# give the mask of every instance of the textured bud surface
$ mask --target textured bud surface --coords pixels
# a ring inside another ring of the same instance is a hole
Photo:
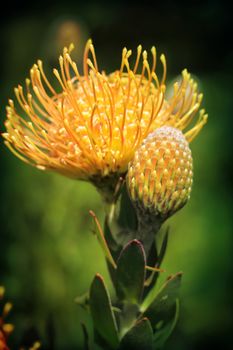
[[[146,138],[135,153],[134,158],[130,164],[127,177],[127,185],[132,200],[138,209],[145,210],[165,218],[171,215],[183,206],[189,200],[192,184],[193,171],[192,157],[188,142],[185,138],[181,131],[175,128],[166,126],[157,129]]]

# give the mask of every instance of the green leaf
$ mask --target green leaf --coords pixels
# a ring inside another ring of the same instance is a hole
[[[105,235],[108,242],[112,250],[118,250],[119,246],[121,248],[131,240],[135,238],[135,234],[138,225],[136,212],[130,199],[127,190],[125,183],[122,188],[121,193],[116,203],[112,204],[112,205],[109,209],[109,211],[105,225]]]
[[[125,184],[122,189],[122,192],[120,198],[119,204],[120,204],[118,216],[118,224],[122,227],[126,228],[134,232],[137,228],[137,217],[135,209],[131,201]]]
[[[169,232],[169,228],[168,228],[165,233],[162,243],[159,254],[157,263],[157,267],[160,267],[165,255],[167,247],[168,241]]]
[[[142,305],[141,311],[144,312],[145,316],[149,318],[152,324],[155,325],[159,322],[163,322],[170,319],[171,315],[174,311],[174,307],[177,299],[181,282],[182,273],[179,272],[173,276],[169,277],[165,283],[164,283],[152,302],[150,301],[152,300],[150,294],[152,293],[149,293],[146,299]]]
[[[112,253],[113,252],[118,250],[118,246],[116,242],[113,237],[113,234],[110,228],[109,220],[108,216],[105,217],[104,226],[104,235],[108,245]]]
[[[119,299],[133,303],[138,303],[141,299],[144,287],[145,273],[145,265],[146,263],[144,250],[142,245],[138,240],[133,240],[126,245],[123,249],[118,260],[117,266],[116,277],[116,291]]]
[[[163,325],[162,326],[161,328],[156,330],[155,332],[154,339],[154,345],[155,349],[162,349],[165,343],[172,333],[177,323],[179,316],[179,301],[177,298],[175,306],[175,310],[173,318],[167,323]]]
[[[117,327],[115,318],[112,309],[111,300],[103,279],[98,273],[94,279],[91,285],[90,294],[90,306],[91,314],[93,319],[94,327],[101,337],[105,340],[109,347],[109,349],[116,349],[119,344],[117,332]]]
[[[148,257],[147,264],[150,266],[154,266],[158,268],[161,266],[162,262],[166,252],[168,240],[169,229],[167,229],[164,236],[159,253],[158,255],[156,244],[151,246],[150,254]],[[160,273],[158,272],[151,272],[149,276],[146,281],[147,290],[146,291],[146,295],[148,294],[153,287],[155,285]]]
[[[120,345],[120,350],[152,350],[154,349],[153,344],[153,331],[150,323],[148,319],[147,318],[143,318],[143,319],[137,322],[125,335],[122,339]]]
[[[119,329],[119,337],[121,338],[134,326],[136,321],[138,320],[139,310],[139,305],[126,302],[124,302],[124,304],[122,306],[121,313],[119,313],[118,321]]]

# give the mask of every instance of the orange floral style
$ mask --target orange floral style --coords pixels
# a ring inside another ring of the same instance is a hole
[[[138,46],[136,58],[133,63],[130,62],[131,50],[123,49],[120,68],[109,75],[99,70],[93,44],[89,39],[84,50],[83,63],[83,73],[81,74],[76,64],[72,59],[70,54],[73,48],[73,44],[63,50],[63,54],[59,59],[60,68],[53,71],[59,83],[60,88],[53,87],[47,78],[40,60],[32,68],[30,72],[30,79],[26,79],[26,89],[20,85],[14,90],[20,107],[16,107],[13,100],[9,100],[5,125],[7,130],[3,135],[7,147],[22,160],[33,165],[42,170],[52,170],[73,178],[91,181],[100,189],[107,187],[127,171],[128,164],[132,159],[136,150],[149,133],[164,125],[171,126],[183,131],[188,142],[192,141],[206,123],[207,117],[204,110],[200,111],[198,119],[188,131],[186,129],[193,119],[201,104],[202,96],[197,90],[197,85],[185,69],[182,73],[182,79],[174,83],[172,97],[167,96],[165,80],[167,71],[165,56],[161,54],[160,59],[163,69],[161,80],[156,73],[157,55],[155,47],[151,48],[151,66],[147,51],[143,51],[141,45]]]

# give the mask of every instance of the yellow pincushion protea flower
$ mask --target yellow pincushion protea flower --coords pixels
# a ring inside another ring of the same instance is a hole
[[[80,73],[70,54],[73,47],[63,49],[63,55],[59,57],[60,70],[54,69],[54,73],[60,85],[60,89],[56,90],[47,79],[40,59],[32,68],[30,72],[30,79],[26,79],[26,89],[19,85],[14,91],[21,109],[15,106],[13,100],[9,100],[5,125],[7,130],[3,135],[6,144],[12,152],[22,160],[33,165],[42,170],[52,170],[73,178],[91,181],[101,190],[111,192],[120,176],[126,173],[128,164],[138,147],[150,132],[164,125],[168,125],[183,130],[189,125],[200,106],[202,97],[197,91],[197,86],[186,69],[182,73],[182,81],[175,83],[172,97],[166,99],[166,57],[162,54],[160,58],[164,71],[160,80],[156,73],[157,53],[153,46],[151,50],[153,64],[149,64],[147,51],[142,51],[142,47],[138,46],[136,59],[133,64],[129,62],[132,51],[123,48],[120,69],[108,75],[104,72],[99,71],[93,44],[90,39],[86,45],[83,60],[83,74]],[[196,136],[206,122],[207,116],[202,109],[196,124],[184,134],[189,142]]]

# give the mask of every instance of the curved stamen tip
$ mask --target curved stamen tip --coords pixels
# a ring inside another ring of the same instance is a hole
[[[164,54],[161,54],[160,57],[160,59],[162,63],[166,63],[166,59]]]
[[[39,68],[41,69],[43,65],[42,60],[39,59],[37,62]]]
[[[125,46],[122,51],[122,56],[125,56],[127,52],[127,48]]]
[[[154,46],[153,45],[151,49],[152,55],[156,55],[156,47]]]
[[[93,39],[89,38],[86,44],[87,47],[90,47],[92,44],[92,40]]]
[[[69,49],[68,50],[70,54],[72,50],[73,51],[75,47],[75,46],[72,42],[69,46]]]
[[[142,54],[143,55],[143,59],[146,60],[147,60],[147,51],[145,49]]]
[[[53,72],[55,76],[59,76],[59,73],[57,69],[55,68],[54,67]]]

